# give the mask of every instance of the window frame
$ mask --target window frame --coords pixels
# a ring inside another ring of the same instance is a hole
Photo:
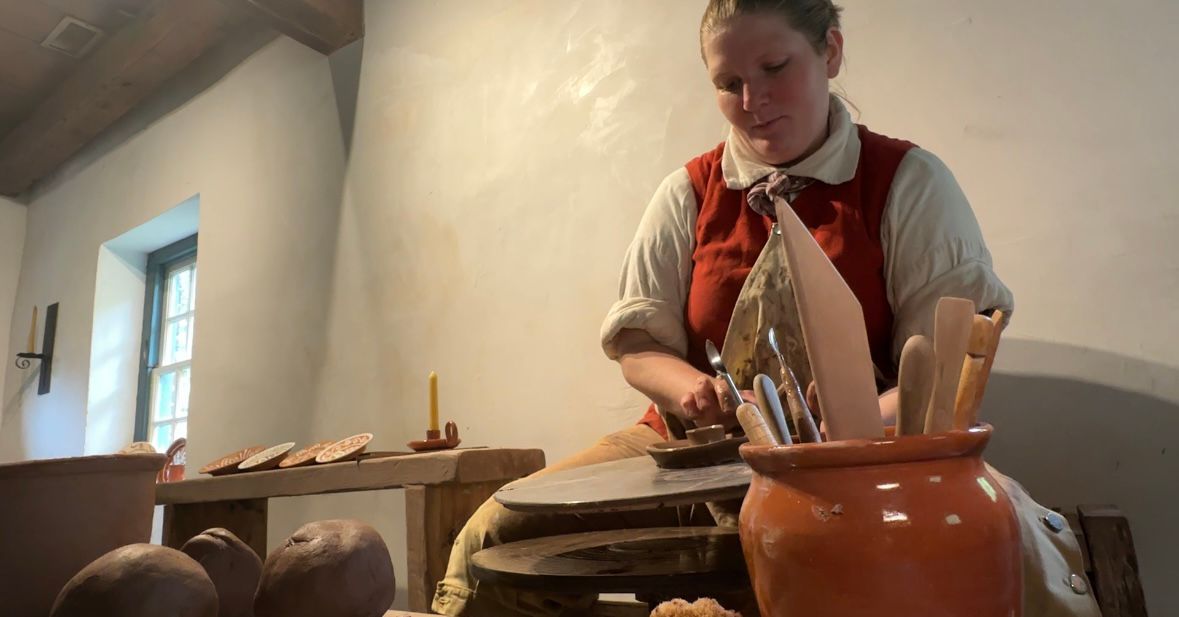
[[[145,294],[137,392],[134,437],[134,441],[150,441],[150,436],[153,370],[158,368],[164,314],[164,299],[169,271],[174,267],[191,261],[196,262],[198,233],[151,252],[147,259],[145,283]]]

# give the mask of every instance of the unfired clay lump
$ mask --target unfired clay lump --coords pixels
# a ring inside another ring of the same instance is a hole
[[[326,520],[307,524],[290,536],[283,545],[271,552],[265,562],[254,605],[255,614],[259,617],[380,617],[388,610],[394,599],[395,581],[391,559],[387,547],[376,530],[361,521],[351,520]]]
[[[234,534],[223,528],[211,528],[192,538],[181,547],[181,551],[197,561],[204,569],[212,581],[219,597],[219,617],[252,617],[254,595],[261,577],[262,561],[254,551]]]
[[[218,617],[218,597],[212,581],[198,563],[178,550],[149,544],[132,544],[111,551],[89,564],[68,581],[59,594],[51,611],[51,617]]]

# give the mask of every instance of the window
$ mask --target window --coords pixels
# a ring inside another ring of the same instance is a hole
[[[147,263],[143,343],[141,356],[135,437],[136,441],[149,441],[158,452],[164,452],[174,440],[187,436],[193,335],[195,330],[195,307],[197,276],[196,248],[198,239],[195,235],[149,254]]]

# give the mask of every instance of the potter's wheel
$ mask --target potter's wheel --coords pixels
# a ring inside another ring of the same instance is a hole
[[[661,588],[689,588],[697,585],[723,588],[748,583],[737,530],[712,527],[675,527],[591,532],[533,539],[497,546],[477,553],[473,559],[473,568],[480,581],[489,581],[524,588],[556,588],[562,591],[593,590],[604,592],[624,592]]]

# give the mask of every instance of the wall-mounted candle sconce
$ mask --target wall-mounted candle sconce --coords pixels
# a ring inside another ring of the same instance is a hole
[[[20,369],[28,369],[31,365],[31,360],[40,360],[38,395],[50,392],[50,385],[58,309],[58,303],[54,303],[47,308],[42,346],[42,350],[39,354],[35,352],[34,344],[37,318],[37,310],[35,306],[29,335],[27,352],[17,353],[16,366]]]

